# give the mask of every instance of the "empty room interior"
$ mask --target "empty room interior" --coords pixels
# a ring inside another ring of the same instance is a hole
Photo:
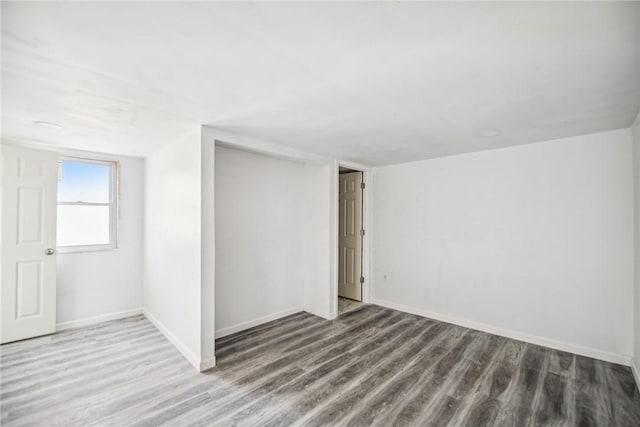
[[[595,1],[589,2],[179,2],[175,1],[73,2],[1,1],[1,147],[0,426],[640,426],[640,2]]]

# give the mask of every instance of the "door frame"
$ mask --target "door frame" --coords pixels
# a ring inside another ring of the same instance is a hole
[[[365,189],[363,192],[363,228],[365,231],[362,241],[362,273],[365,279],[362,285],[362,303],[370,303],[372,286],[371,251],[372,234],[371,229],[371,206],[373,186],[371,169],[364,165],[357,163],[341,160],[336,160],[334,164],[333,177],[334,182],[332,187],[333,191],[332,197],[333,203],[333,218],[334,226],[331,227],[333,235],[333,266],[334,276],[332,282],[332,288],[330,293],[332,297],[331,306],[331,319],[336,318],[338,314],[339,252],[338,234],[339,226],[339,205],[338,201],[339,193],[339,168],[344,167],[363,173],[363,181],[365,184]]]

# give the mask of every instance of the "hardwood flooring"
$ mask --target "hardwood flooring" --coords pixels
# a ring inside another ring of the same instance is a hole
[[[346,298],[340,297],[338,299],[338,311],[339,315],[346,313],[346,312],[354,310],[359,308],[364,304],[361,302]]]
[[[486,426],[640,426],[640,396],[629,368],[520,342],[376,306],[364,306],[330,322],[303,312],[217,340],[218,368],[199,375],[148,321],[140,316],[1,346],[1,424],[5,426],[232,426],[339,426]]]

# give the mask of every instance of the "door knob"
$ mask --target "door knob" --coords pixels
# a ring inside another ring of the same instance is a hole
[[[55,253],[55,249],[51,248],[47,248],[45,251],[45,254],[48,255],[53,255]]]

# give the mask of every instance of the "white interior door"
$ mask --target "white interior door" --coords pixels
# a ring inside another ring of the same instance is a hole
[[[47,151],[27,149],[4,145],[2,149],[3,164],[2,183],[2,279],[0,299],[1,312],[0,342],[5,343],[55,332],[56,318],[56,215],[57,169],[58,159],[56,153]]]
[[[360,172],[354,172],[339,175],[339,284],[339,296],[362,301],[362,285],[361,281],[362,273],[362,212],[363,190],[361,186],[364,175]]]

